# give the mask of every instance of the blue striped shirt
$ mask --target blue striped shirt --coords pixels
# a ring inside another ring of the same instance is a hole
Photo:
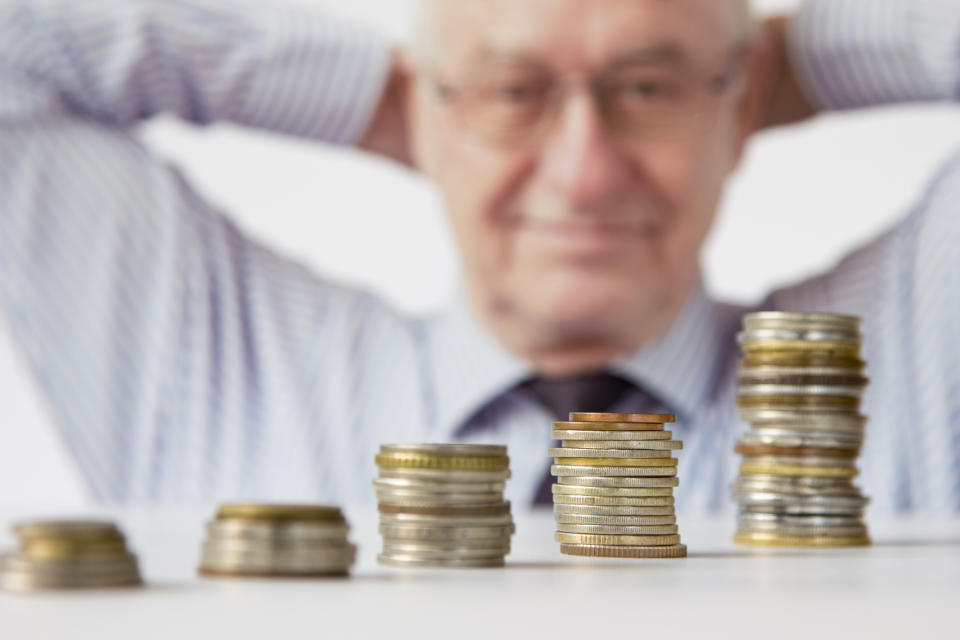
[[[57,426],[97,500],[130,503],[192,502],[229,498],[370,502],[374,452],[383,441],[467,441],[507,443],[514,475],[507,492],[516,504],[529,504],[546,470],[550,416],[513,386],[531,374],[530,366],[498,345],[459,299],[443,313],[424,318],[403,316],[366,293],[339,286],[259,246],[130,133],[134,124],[164,111],[196,123],[227,121],[329,143],[355,143],[371,119],[389,67],[389,46],[373,33],[329,19],[271,6],[226,9],[188,0],[0,0],[0,305],[51,407]],[[773,293],[761,308],[852,313],[865,318],[865,349],[871,383],[864,401],[870,429],[862,458],[862,483],[876,509],[960,512],[960,158],[945,165],[924,196],[900,223],[820,277]],[[888,102],[960,99],[960,4],[953,0],[811,0],[803,5],[790,35],[794,64],[810,95],[824,108],[848,108]],[[744,429],[733,407],[738,352],[733,338],[745,309],[712,301],[700,289],[671,328],[654,343],[611,364],[680,415],[674,432],[687,443],[680,455],[679,509],[685,513],[730,508],[729,486],[738,466],[733,444]],[[636,396],[623,399],[622,409],[635,407]]]

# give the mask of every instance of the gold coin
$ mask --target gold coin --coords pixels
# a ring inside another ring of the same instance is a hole
[[[737,406],[745,408],[766,408],[775,410],[784,407],[797,407],[801,409],[818,408],[827,408],[846,409],[852,411],[859,407],[860,398],[852,396],[816,395],[785,395],[739,395],[736,400]]]
[[[657,546],[642,547],[638,546],[613,546],[591,545],[561,544],[561,553],[568,555],[587,557],[601,557],[629,559],[681,558],[687,556],[687,549],[685,545]]]
[[[652,423],[630,422],[622,422],[614,421],[608,422],[586,421],[559,421],[554,423],[554,429],[564,431],[607,431],[630,432],[639,432],[664,431],[664,423],[660,422]]]
[[[753,445],[739,443],[735,448],[735,452],[747,456],[764,456],[819,457],[848,459],[858,457],[859,449],[818,448],[814,447],[789,447],[761,444]]]
[[[674,458],[656,458],[634,459],[610,458],[555,458],[557,464],[571,466],[596,466],[619,467],[666,467],[677,466],[678,460]]]
[[[375,458],[376,464],[381,468],[403,468],[426,469],[457,471],[499,471],[509,469],[509,456],[457,456],[426,454],[407,452],[378,453]]]
[[[849,537],[821,536],[809,537],[785,536],[769,533],[753,532],[735,534],[734,539],[735,543],[744,545],[773,547],[777,546],[788,547],[834,547],[867,546],[871,544],[870,536],[853,536]]]
[[[802,367],[829,367],[862,370],[867,364],[863,361],[856,357],[844,356],[832,356],[806,352],[791,351],[785,352],[765,351],[746,354],[742,360],[742,368],[769,366]]]
[[[126,554],[126,545],[123,539],[103,539],[35,538],[24,542],[18,552],[23,556],[36,559],[75,558],[90,556],[121,555]]]
[[[846,478],[855,477],[858,473],[857,468],[843,467],[811,466],[795,465],[742,463],[740,467],[740,475],[747,475],[796,476],[807,477]]]
[[[602,422],[665,423],[675,422],[676,418],[674,414],[619,413],[576,412],[568,414],[571,421]]]
[[[617,546],[668,546],[680,543],[680,535],[619,535],[585,534],[557,532],[555,536],[555,541],[566,544]]]
[[[307,521],[338,522],[343,521],[343,515],[340,508],[331,506],[258,503],[227,503],[219,506],[217,513],[217,519],[235,519],[277,521]]]
[[[114,522],[89,520],[51,520],[49,521],[36,521],[19,523],[12,526],[13,533],[22,540],[37,538],[104,539],[124,539]]]
[[[765,340],[760,341],[747,342],[741,345],[744,352],[751,355],[758,352],[795,352],[814,353],[834,357],[859,358],[859,343],[828,341],[794,340]]]

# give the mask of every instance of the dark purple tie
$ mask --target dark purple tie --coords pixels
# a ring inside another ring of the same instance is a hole
[[[556,421],[567,421],[569,413],[576,411],[599,412],[610,411],[629,391],[637,389],[634,384],[620,377],[603,372],[560,378],[535,378],[521,384],[518,388],[528,394],[549,411]],[[534,504],[552,504],[552,486],[555,480],[548,470],[538,490]]]

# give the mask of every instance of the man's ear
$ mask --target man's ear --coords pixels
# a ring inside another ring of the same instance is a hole
[[[421,173],[428,176],[432,175],[428,139],[434,134],[429,129],[427,113],[429,109],[426,98],[422,68],[410,51],[403,51],[400,60],[406,79],[403,98],[405,107],[406,127],[411,167]]]
[[[736,153],[736,160],[739,161],[751,136],[765,125],[766,111],[776,84],[776,58],[773,44],[764,33],[752,39],[746,47],[743,56],[742,78],[743,86],[738,107],[738,137]]]

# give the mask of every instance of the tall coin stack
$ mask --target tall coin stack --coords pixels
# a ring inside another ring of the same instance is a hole
[[[557,532],[554,538],[561,543],[561,553],[578,556],[625,558],[674,558],[686,556],[686,546],[680,543],[674,505],[673,488],[677,486],[677,459],[672,457],[672,451],[682,448],[682,442],[672,439],[672,432],[664,430],[664,424],[675,421],[675,416],[665,414],[571,413],[569,422],[554,422],[553,438],[561,441],[561,447],[548,450],[555,462],[550,471],[559,479],[552,489]]]
[[[220,505],[214,520],[206,524],[207,538],[201,548],[199,574],[218,577],[310,577],[346,575],[355,561],[356,547],[347,540],[349,527],[340,509],[332,506],[235,503]]]
[[[0,557],[0,587],[13,591],[106,588],[137,586],[142,584],[136,557],[128,551],[124,535],[112,522],[96,521],[39,521],[14,525],[12,529],[21,544],[17,552]]]
[[[744,355],[739,375],[738,408],[743,419],[753,425],[735,448],[744,457],[732,492],[741,509],[735,541],[742,544],[777,546],[851,546],[871,543],[863,517],[868,500],[853,483],[866,420],[859,412],[861,395],[867,383],[860,354],[860,318],[842,315],[765,312],[746,315],[739,339]]]
[[[383,537],[383,551],[378,557],[380,564],[411,567],[503,567],[505,555],[509,553],[511,537],[515,530],[509,504],[504,500],[503,493],[510,472],[506,446],[454,444],[414,444],[410,445],[382,445],[376,459],[380,475],[374,482],[380,515],[380,532]]]

